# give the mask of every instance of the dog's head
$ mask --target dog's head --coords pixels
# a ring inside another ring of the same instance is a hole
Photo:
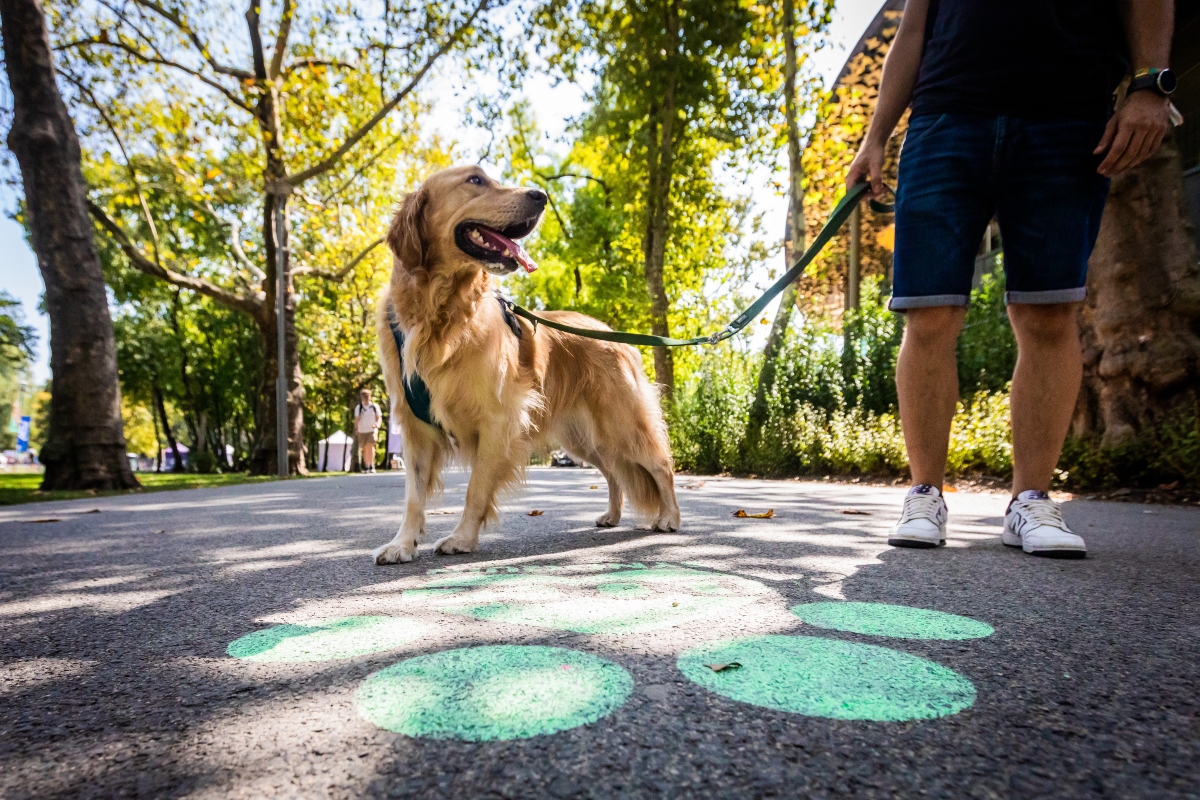
[[[476,165],[446,169],[431,176],[414,192],[407,196],[392,221],[387,238],[390,248],[406,269],[434,268],[458,270],[483,268],[495,275],[510,274],[520,267],[532,272],[537,267],[517,241],[531,233],[539,222],[548,199],[542,190],[502,186]]]

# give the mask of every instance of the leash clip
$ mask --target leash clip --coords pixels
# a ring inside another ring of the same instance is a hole
[[[712,345],[716,345],[721,341],[720,337],[722,332],[720,331],[711,334],[708,338],[708,344]]]

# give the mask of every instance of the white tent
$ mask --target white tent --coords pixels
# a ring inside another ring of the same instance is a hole
[[[326,439],[319,442],[319,448],[317,468],[320,472],[341,471],[348,471],[352,462],[353,446],[353,439],[339,430]]]

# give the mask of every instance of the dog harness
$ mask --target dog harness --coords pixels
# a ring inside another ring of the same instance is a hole
[[[440,429],[440,424],[433,419],[431,407],[432,399],[428,387],[419,374],[413,373],[411,380],[405,376],[403,365],[403,354],[404,340],[403,333],[396,318],[393,307],[389,300],[388,315],[389,326],[394,338],[401,370],[401,378],[406,402],[414,415],[423,422]],[[500,305],[506,324],[518,340],[522,338],[522,331],[518,320],[513,310],[514,302],[497,293],[495,297]]]

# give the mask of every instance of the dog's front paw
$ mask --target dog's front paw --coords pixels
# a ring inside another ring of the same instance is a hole
[[[410,544],[391,542],[372,551],[372,557],[375,564],[379,566],[390,564],[411,562],[416,556],[417,550],[415,544]]]
[[[464,554],[474,552],[478,543],[462,539],[458,539],[455,535],[450,535],[438,540],[435,545],[435,552],[442,555]]]
[[[681,520],[679,511],[674,511],[661,516],[651,524],[651,530],[659,532],[673,532],[679,529]]]
[[[621,517],[620,513],[607,512],[598,518],[597,518],[595,523],[597,527],[606,528],[614,527],[619,524]]]

